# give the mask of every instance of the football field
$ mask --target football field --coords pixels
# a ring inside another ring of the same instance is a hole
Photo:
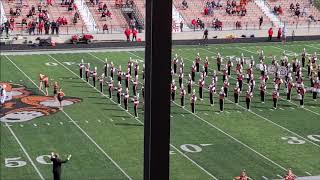
[[[117,67],[120,65],[125,68],[130,57],[140,63],[138,91],[142,87],[142,66],[144,59],[144,49],[132,49],[110,49],[91,51],[66,50],[65,52],[30,52],[1,54],[1,82],[9,85],[15,97],[1,110],[1,159],[0,180],[25,180],[52,179],[52,166],[49,159],[50,152],[58,152],[63,158],[72,153],[71,161],[63,165],[62,176],[64,180],[90,180],[143,179],[143,102],[138,107],[139,118],[134,118],[133,103],[129,102],[129,111],[125,111],[123,105],[117,105],[116,92],[113,93],[113,99],[109,99],[107,85],[102,95],[97,88],[93,88],[91,78],[89,83],[79,77],[79,65],[82,59],[93,67],[97,67],[99,75],[104,72],[103,68],[106,58]],[[219,51],[223,57],[240,57],[242,52],[246,58],[253,56],[258,63],[258,50],[264,50],[267,64],[271,64],[271,56],[281,57],[284,49],[290,61],[296,52],[300,60],[303,47],[310,54],[317,53],[320,59],[320,41],[286,43],[284,46],[280,43],[224,44],[204,46],[174,46],[171,54],[183,57],[185,65],[185,84],[196,54],[199,53],[202,59],[209,56],[209,76],[206,80],[204,100],[196,102],[196,114],[192,114],[188,94],[185,108],[180,107],[180,96],[177,89],[176,101],[171,103],[171,135],[170,154],[170,178],[175,180],[232,179],[245,169],[249,178],[259,180],[280,179],[284,176],[286,169],[291,168],[297,177],[320,176],[320,96],[314,101],[311,93],[307,93],[304,107],[300,107],[296,91],[293,92],[292,101],[287,101],[283,86],[280,91],[280,97],[277,109],[273,109],[272,95],[273,83],[272,78],[268,81],[266,103],[261,104],[259,93],[259,69],[254,70],[256,84],[250,112],[245,109],[245,90],[241,95],[239,105],[234,104],[233,91],[236,81],[236,76],[233,70],[230,79],[229,97],[225,101],[225,111],[220,113],[217,93],[214,98],[215,105],[210,107],[207,88],[211,81],[211,74],[216,68],[216,56]],[[40,73],[48,75],[50,84],[49,95],[52,96],[53,92],[51,83],[57,81],[66,95],[66,105],[62,110],[58,110],[51,97],[45,97],[43,91],[38,90]],[[217,88],[218,93],[223,83],[220,73]],[[311,85],[306,76],[304,80],[306,87]],[[194,87],[198,96],[198,87]],[[173,77],[178,83],[178,76]],[[245,83],[244,90],[248,89]],[[308,71],[304,68],[304,74]],[[197,73],[196,83],[199,77]]]

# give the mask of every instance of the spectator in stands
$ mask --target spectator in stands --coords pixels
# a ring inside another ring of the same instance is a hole
[[[236,21],[236,30],[238,30],[242,29],[241,21]]]
[[[129,27],[127,27],[124,32],[125,35],[127,39],[127,43],[128,42],[130,41],[130,37],[131,31]]]
[[[10,29],[13,30],[15,26],[15,20],[12,16],[10,19]]]
[[[10,8],[9,14],[12,16],[16,16],[13,10],[13,8]]]
[[[38,4],[38,8],[36,9],[38,9],[38,13],[42,12],[42,8],[41,4]]]
[[[217,4],[216,2],[216,7],[221,8],[222,6],[221,2],[220,1],[222,0],[218,0]]]
[[[7,37],[9,35],[10,23],[8,19],[4,24],[4,27],[6,34]]]
[[[28,18],[32,17],[33,15],[31,8],[26,16]]]
[[[136,20],[133,18],[131,18],[129,22],[130,28],[132,31],[136,26]]]
[[[44,26],[44,22],[42,21],[40,21],[38,25],[38,32],[37,33],[42,35],[43,30]]]
[[[300,8],[296,8],[294,15],[295,14],[299,19],[300,13],[301,15]]]
[[[311,23],[311,21],[316,22],[317,21],[313,15],[311,14],[308,18]]]
[[[51,25],[49,21],[46,21],[44,25],[45,33],[47,36],[49,34],[49,30]]]
[[[268,31],[268,40],[271,41],[272,39],[273,34],[273,30],[271,26]]]
[[[109,29],[107,24],[104,24],[103,27],[103,32],[104,34],[106,30],[109,35]]]
[[[263,23],[263,16],[260,16],[259,19],[259,28],[260,30]]]
[[[122,0],[115,0],[115,6],[117,7],[121,7],[122,5]]]
[[[204,10],[204,15],[209,15],[209,11],[208,7],[205,7]]]
[[[137,33],[138,33],[136,29],[137,28],[133,28],[132,33],[132,41],[135,41],[133,40],[137,41]]]
[[[47,6],[51,5],[52,6],[53,6],[52,1],[53,0],[47,0]]]
[[[188,8],[188,4],[186,0],[183,0],[182,3],[182,5],[183,9],[187,9]]]
[[[203,45],[206,45],[208,40],[208,29],[205,29],[203,35]]]
[[[73,19],[73,24],[77,24],[78,20],[77,16],[76,15],[75,13]]]
[[[31,9],[32,15],[35,15],[36,14],[35,10],[35,6],[33,5],[32,4]]]
[[[183,32],[183,27],[184,25],[182,20],[180,23],[180,32]]]
[[[58,21],[56,22],[53,20],[51,23],[51,34],[53,35],[56,29],[56,27],[59,22]],[[60,17],[59,16],[59,18],[60,18]]]
[[[295,7],[293,3],[291,3],[290,6],[289,10],[290,8],[290,12],[291,11],[295,10]]]
[[[100,4],[99,3],[99,0],[96,0],[96,5]]]
[[[4,23],[2,24],[0,24],[0,36],[2,36],[4,29]]]
[[[308,8],[304,7],[302,13],[301,14],[302,18],[303,16],[307,16],[307,9]]]
[[[277,35],[277,39],[280,40],[282,35],[282,29],[280,28],[279,27]]]
[[[242,6],[241,11],[241,16],[245,16],[247,14],[247,10],[245,6]]]
[[[195,32],[197,21],[195,19],[192,19],[191,23],[194,29]]]
[[[68,5],[68,6],[67,10],[70,11],[74,10],[73,9],[73,7],[71,3]]]
[[[286,24],[284,24],[284,27],[282,29],[282,43],[285,44],[286,42],[286,38],[288,30],[286,26]]]
[[[21,22],[21,24],[22,26],[27,25],[27,19],[25,18],[23,18]]]
[[[103,11],[103,3],[101,1],[98,5],[98,10],[99,12]]]
[[[107,17],[111,19],[112,19],[111,16],[111,12],[107,9],[108,10],[104,10],[102,13],[101,18],[106,18],[105,21],[106,19],[107,21]]]

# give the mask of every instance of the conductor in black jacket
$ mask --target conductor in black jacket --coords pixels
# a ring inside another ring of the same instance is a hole
[[[61,167],[62,163],[65,163],[70,160],[71,156],[71,155],[68,156],[66,160],[61,160],[58,154],[52,152],[51,155],[51,160],[53,163],[53,174],[54,180],[60,180],[61,172]]]

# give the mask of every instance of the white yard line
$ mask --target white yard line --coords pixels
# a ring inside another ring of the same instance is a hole
[[[276,126],[280,127],[280,128],[285,130],[295,135],[308,142],[320,148],[320,145],[302,136],[301,136],[294,132],[274,122],[270,120],[269,119],[262,116],[252,111],[247,111],[255,115],[268,122]],[[238,104],[237,106],[241,107],[242,109],[246,110],[246,108]],[[228,101],[234,104],[236,104],[233,101],[226,99]],[[189,59],[184,57],[184,59],[193,62]]]
[[[103,150],[89,135],[74,121],[65,111],[61,110],[73,123],[76,127],[78,127],[81,132],[88,137],[88,138],[102,153],[117,167],[127,178],[131,180],[132,179],[118,164]],[[6,56],[5,56],[14,66],[30,80],[37,88],[39,88],[37,84],[23,71],[9,58]],[[44,93],[43,90],[42,92]]]
[[[170,146],[176,150],[183,156],[186,158],[195,165],[202,170],[208,175],[214,179],[218,179],[209,172],[194,161],[189,157],[179,150],[174,145],[170,144]],[[69,71],[77,77],[80,77],[77,74],[72,71],[67,67],[61,63],[53,57],[51,55],[47,55],[50,57],[54,60],[59,64]],[[138,119],[140,118],[134,118],[136,117],[129,112],[125,110],[122,106],[116,106],[119,107],[126,112],[132,117],[136,120],[142,125],[144,125],[144,123],[143,122]],[[94,88],[94,89],[105,97],[106,97],[106,100],[110,100],[111,101],[115,104],[117,105],[117,103],[111,99],[106,95],[102,93],[91,85],[92,84],[86,83],[90,86]],[[87,82],[83,79],[79,79],[81,80],[85,82]]]
[[[284,178],[278,174],[277,175],[278,177],[282,179]]]
[[[310,176],[312,176],[312,174],[306,171],[304,172]]]
[[[24,153],[27,157],[29,161],[30,162],[37,173],[39,175],[40,179],[45,180],[45,179],[42,174],[41,174],[39,170],[30,157],[28,153],[18,138],[7,122],[5,122],[5,124],[15,139]]]
[[[264,176],[261,177],[265,180],[267,180],[269,179]]]

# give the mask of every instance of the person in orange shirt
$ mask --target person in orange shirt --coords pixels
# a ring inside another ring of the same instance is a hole
[[[41,92],[44,86],[45,89],[45,95],[48,96],[49,79],[48,76],[41,74],[39,76],[40,83],[39,84],[39,89]]]

